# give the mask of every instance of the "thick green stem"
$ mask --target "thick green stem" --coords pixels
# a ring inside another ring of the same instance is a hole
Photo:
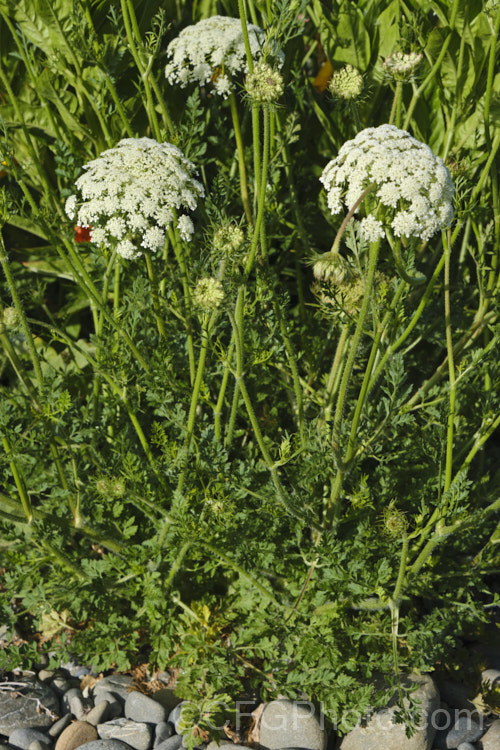
[[[192,392],[191,401],[183,450],[183,459],[184,465],[179,476],[177,487],[178,492],[182,492],[185,480],[190,446],[193,434],[196,415],[196,411],[203,379],[204,368],[209,340],[210,323],[207,315],[205,317],[202,328],[202,337],[201,346],[197,369]]]
[[[145,249],[144,253],[146,261],[148,276],[150,281],[153,307],[153,311],[155,316],[157,327],[160,337],[164,340],[166,340],[166,333],[165,329],[159,301],[158,286],[154,266],[152,260],[150,250]]]
[[[12,450],[6,435],[2,435],[2,442],[14,480],[28,524],[31,524],[33,520],[33,515],[30,496],[27,490],[22,470],[12,453]]]
[[[272,460],[261,432],[259,423],[256,417],[250,397],[246,388],[243,376],[243,346],[240,331],[236,320],[233,314],[229,313],[233,327],[234,339],[236,343],[237,363],[237,368],[235,378],[238,383],[251,425],[265,464],[271,475],[276,491],[277,497],[289,514],[296,518],[302,519],[301,514],[292,505],[280,481],[276,466]],[[314,528],[320,529],[317,524],[313,524]]]
[[[139,54],[131,25],[135,26],[136,39],[140,45],[140,34],[137,25],[134,8],[130,0],[120,0],[122,14],[128,45],[137,68],[140,73],[145,92],[147,105],[146,109],[149,121],[155,137],[157,141],[161,142],[161,134],[159,124],[152,97],[148,74]]]
[[[34,370],[39,392],[42,393],[43,389],[43,378],[39,358],[34,343],[32,334],[29,327],[28,322],[11,270],[4,242],[2,233],[0,230],[0,263],[4,271],[10,293],[20,320],[21,327],[23,331],[30,355]]]
[[[248,223],[252,225],[252,215],[249,200],[244,151],[236,99],[233,91],[229,97],[237,150],[239,171],[241,197]]]
[[[189,284],[186,262],[183,244],[172,227],[169,227],[168,234],[178,263],[180,268],[184,299],[185,317],[185,326],[186,330],[190,377],[190,382],[193,386],[195,378],[195,362],[194,347],[192,335],[191,306],[191,294]]]
[[[332,441],[339,455],[341,450],[340,437],[343,414],[347,395],[347,391],[359,345],[370,306],[373,286],[380,244],[379,240],[370,244],[368,269],[365,283],[363,300],[353,337],[350,343],[350,349],[343,373],[337,400],[332,436]],[[345,473],[343,467],[339,466],[327,509],[326,522],[329,526],[338,513],[338,502]]]
[[[450,261],[451,249],[449,233],[443,233],[443,238],[445,261],[445,277],[444,292],[445,312],[446,342],[448,366],[449,378],[449,408],[447,432],[446,462],[444,492],[447,492],[451,483],[453,459],[453,438],[455,411],[456,391],[456,384],[451,326],[450,283]]]
[[[336,350],[330,371],[325,391],[325,422],[329,422],[331,419],[333,400],[337,390],[340,381],[341,371],[341,364],[343,360],[345,347],[349,330],[349,325],[344,324],[337,344]]]

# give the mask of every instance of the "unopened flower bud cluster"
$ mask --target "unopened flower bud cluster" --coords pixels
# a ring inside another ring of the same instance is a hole
[[[359,97],[363,89],[363,80],[362,76],[354,66],[348,64],[343,68],[334,72],[330,80],[329,87],[329,91],[335,98],[347,100],[353,100]]]
[[[168,44],[167,55],[170,60],[166,65],[165,74],[170,84],[179,84],[183,87],[192,82],[202,85],[212,82],[215,92],[225,98],[233,91],[232,79],[236,74],[248,72],[247,60],[240,19],[215,15],[201,21],[182,30],[177,38]],[[256,62],[261,58],[265,40],[264,30],[252,24],[247,24],[252,59]],[[283,53],[275,47],[269,51],[280,67],[283,63]]]
[[[66,212],[80,227],[91,228],[91,242],[110,248],[115,248],[120,256],[129,259],[141,256],[143,247],[155,252],[163,247],[166,231],[180,210],[195,210],[199,196],[204,196],[204,187],[192,176],[196,168],[175,145],[167,143],[160,144],[151,138],[122,139],[116,147],[105,151],[99,157],[84,166],[85,172],[75,182],[78,194],[70,196],[66,202]],[[190,217],[182,213],[177,220],[177,228],[182,239],[189,241],[194,230]]]
[[[213,245],[215,250],[229,257],[235,255],[240,249],[244,241],[244,234],[241,228],[234,224],[223,224],[215,231],[213,239]]]
[[[327,192],[328,206],[332,214],[340,213],[344,207],[350,210],[368,187],[374,185],[371,195],[377,197],[384,221],[371,215],[360,221],[361,235],[372,242],[382,236],[385,228],[389,223],[394,235],[419,238],[426,241],[436,233],[449,225],[453,217],[453,205],[454,187],[448,170],[441,159],[435,155],[429,147],[415,139],[407,132],[390,125],[383,125],[376,128],[367,128],[342,146],[337,157],[326,166],[320,178]]]
[[[414,74],[422,59],[422,54],[413,52],[407,53],[395,52],[383,62],[383,66],[385,73],[396,80],[409,80]]]
[[[340,286],[350,281],[353,275],[353,271],[347,260],[339,252],[329,252],[324,254],[313,264],[313,275],[319,281],[328,283],[336,286]]]
[[[221,281],[212,277],[207,277],[201,279],[198,281],[193,293],[193,300],[200,308],[208,312],[217,309],[220,305],[224,298],[224,291]]]
[[[270,65],[265,62],[258,62],[254,67],[253,71],[247,75],[245,82],[245,88],[252,101],[259,104],[268,104],[274,102],[282,95],[284,90],[283,83],[283,77],[277,69],[273,69]]]

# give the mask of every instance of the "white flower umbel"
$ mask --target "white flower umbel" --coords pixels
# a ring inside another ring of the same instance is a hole
[[[165,73],[170,84],[178,84],[183,87],[192,82],[202,85],[212,83],[216,93],[226,98],[233,90],[232,79],[235,75],[248,72],[246,55],[240,19],[222,16],[212,16],[182,30],[177,38],[170,42],[167,49],[168,62],[166,66]],[[259,27],[252,24],[247,25],[252,58],[257,62],[263,56],[265,37],[264,31]],[[275,61],[278,67],[282,67],[284,55],[275,45],[265,52]]]
[[[163,247],[166,232],[178,211],[195,209],[198,198],[204,196],[204,187],[192,176],[196,168],[175,145],[167,143],[159,143],[151,138],[123,139],[115,147],[105,151],[97,158],[84,166],[85,172],[76,181],[77,194],[69,197],[66,202],[66,212],[71,219],[75,219],[78,226],[91,228],[91,242],[110,248],[116,248],[118,254],[127,259],[139,258],[145,248],[154,252]],[[182,214],[178,217],[177,228],[182,239],[189,240],[193,232],[193,223],[187,215]]]
[[[395,52],[383,62],[383,69],[386,74],[395,80],[406,81],[412,78],[423,57],[421,53],[410,52],[410,53]]]
[[[389,124],[374,128],[367,128],[342,146],[337,157],[326,166],[320,178],[327,192],[329,208],[333,214],[339,213],[344,205],[350,211],[364,191],[373,185],[371,195],[377,197],[382,210],[378,217],[366,217],[361,223],[361,233],[372,242],[382,234],[383,225],[390,225],[397,236],[414,237],[427,241],[437,232],[449,225],[453,217],[453,205],[454,187],[448,170],[441,159],[434,154],[428,146],[418,141],[407,132]]]

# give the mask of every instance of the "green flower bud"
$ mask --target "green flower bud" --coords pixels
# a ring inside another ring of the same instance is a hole
[[[353,274],[352,270],[348,262],[342,255],[337,252],[328,252],[320,256],[313,266],[313,275],[319,281],[326,282],[333,285],[340,286],[350,281]]]
[[[6,307],[3,311],[2,322],[6,328],[14,328],[19,324],[20,320],[20,316],[15,307]]]
[[[329,91],[336,99],[353,100],[359,97],[363,89],[363,78],[359,71],[351,65],[347,65],[343,68],[334,72],[329,84]]]
[[[224,292],[222,284],[220,281],[212,277],[208,277],[199,280],[193,292],[193,300],[201,309],[207,312],[213,311],[219,307],[224,297]]]
[[[218,251],[222,251],[228,255],[236,253],[241,247],[244,241],[244,234],[241,228],[234,224],[224,224],[215,231],[213,239],[213,246]]]
[[[269,104],[278,100],[284,91],[283,78],[278,70],[274,69],[265,62],[259,62],[254,67],[253,71],[247,75],[245,82],[245,88],[252,101],[259,104]]]

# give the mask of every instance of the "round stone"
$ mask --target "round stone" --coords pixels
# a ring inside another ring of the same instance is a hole
[[[71,713],[79,720],[83,719],[93,706],[92,700],[84,698],[82,691],[78,688],[72,688],[62,695],[61,703],[62,707],[67,713]]]
[[[48,735],[52,738],[57,738],[62,732],[71,722],[73,718],[71,714],[65,714],[48,729]]]
[[[259,726],[260,732],[259,744],[270,750],[280,750],[281,748],[300,747],[304,750],[326,750],[327,735],[320,723],[317,710],[313,703],[308,701],[294,701],[281,699],[269,703],[265,706],[260,718]]]
[[[104,722],[108,719],[110,706],[110,702],[106,700],[102,700],[92,709],[88,713],[85,717],[85,721],[86,721],[96,727]]]
[[[19,748],[19,750],[28,750],[31,743],[37,740],[50,745],[51,741],[47,734],[39,730],[31,728],[19,728],[10,733],[9,740],[9,744],[14,747]]]
[[[85,744],[81,746],[81,750],[131,750],[130,746],[126,743],[122,741],[113,739],[109,739],[105,740],[96,740]]]
[[[86,721],[75,721],[64,729],[57,741],[55,746],[55,750],[74,750],[84,744],[87,744],[98,739],[98,734],[97,729]]]
[[[31,676],[27,676],[17,681],[8,683],[10,689],[0,691],[0,734],[9,736],[15,729],[24,728],[42,728],[50,726],[58,718],[59,710],[59,702],[56,696],[48,686]]]
[[[136,721],[156,724],[167,719],[167,710],[159,703],[152,698],[137,691],[128,694],[125,704],[124,714],[126,718]]]
[[[167,721],[163,721],[158,723],[155,728],[155,732],[154,747],[155,747],[165,740],[170,738],[174,732],[174,728],[171,722]]]
[[[126,743],[136,750],[147,750],[151,746],[153,731],[151,725],[134,721],[126,718],[119,718],[96,726],[100,739],[118,739]]]
[[[487,731],[481,739],[481,744],[482,750],[498,750],[500,747],[500,720],[496,719],[491,725]]]

